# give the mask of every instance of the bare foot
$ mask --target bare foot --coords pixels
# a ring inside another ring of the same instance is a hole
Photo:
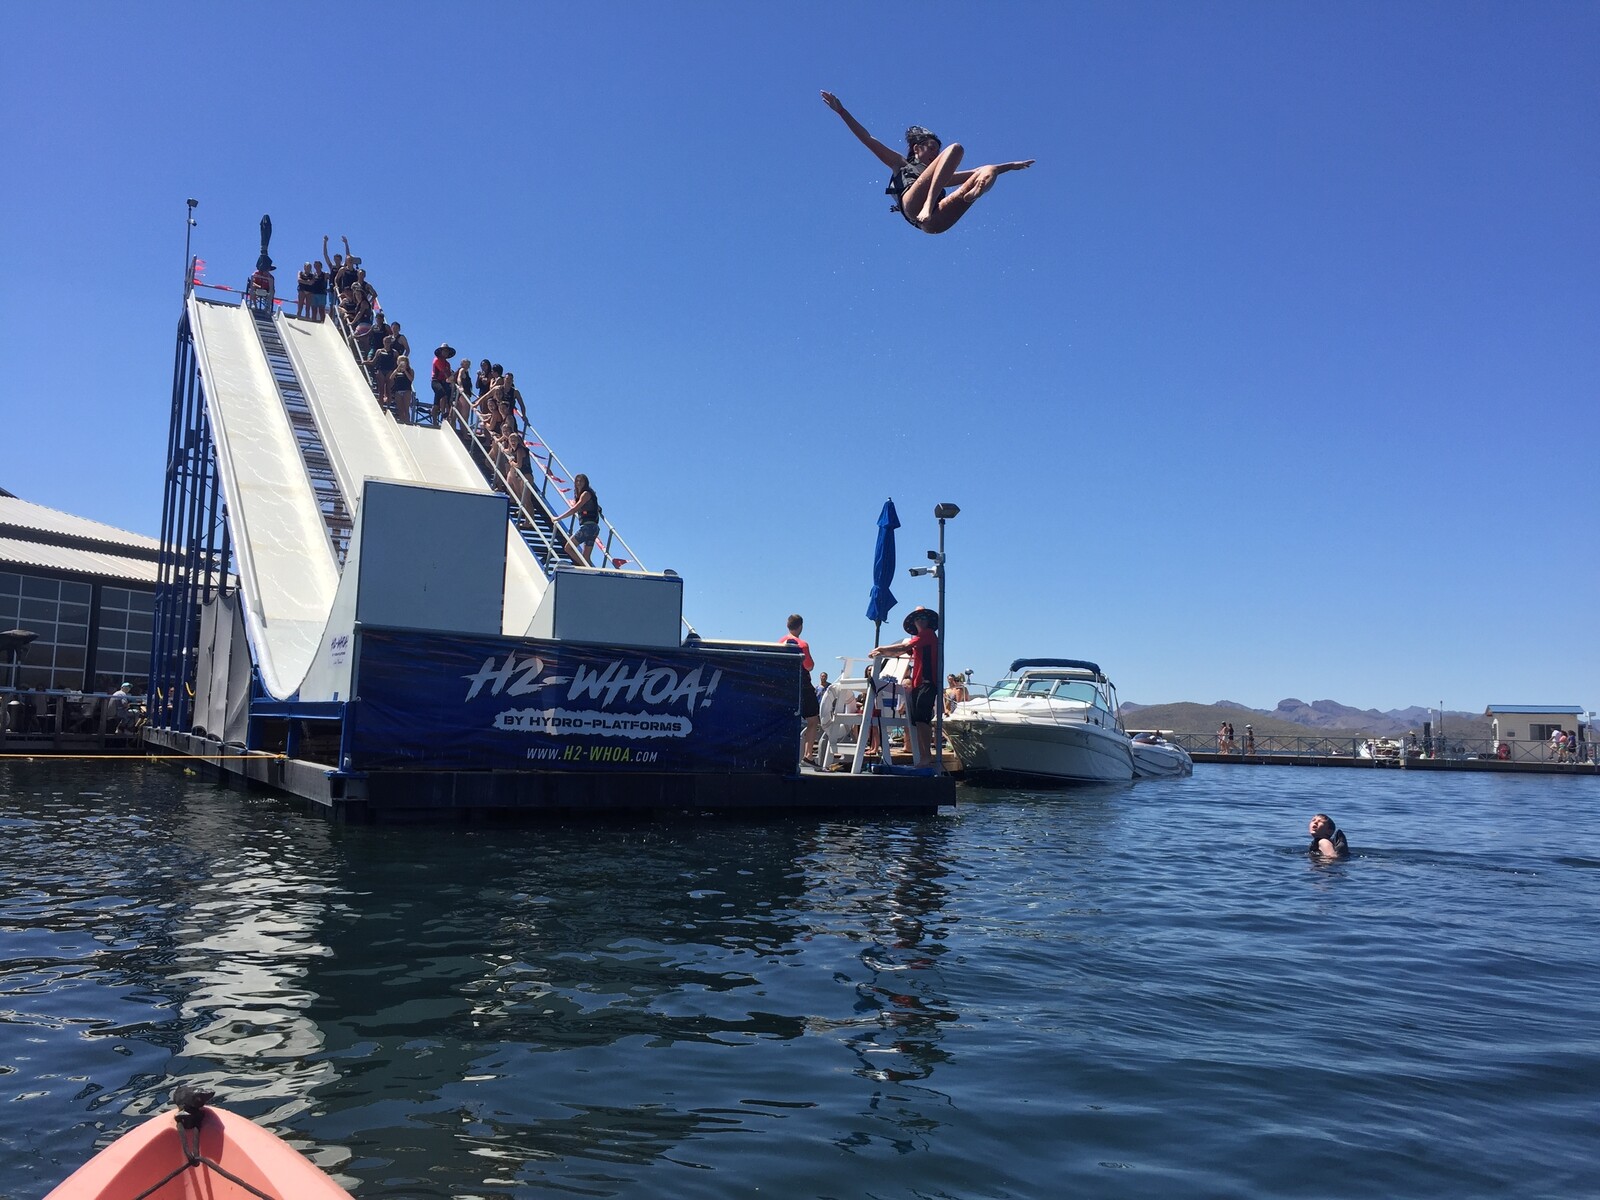
[[[999,174],[1006,167],[984,166],[975,170],[969,180],[972,198],[976,199],[988,191],[994,184]]]
[[[1032,166],[1036,160],[1028,160],[1002,164],[996,167],[997,172],[1004,172],[1025,169]]]

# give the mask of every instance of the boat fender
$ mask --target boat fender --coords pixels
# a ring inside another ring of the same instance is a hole
[[[1510,756],[1510,748],[1508,744],[1504,742],[1500,742],[1496,749],[1496,757],[1501,760],[1507,760]]]

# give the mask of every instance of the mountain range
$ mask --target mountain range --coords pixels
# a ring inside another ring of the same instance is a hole
[[[1296,698],[1285,698],[1271,711],[1224,700],[1208,704],[1188,703],[1145,705],[1127,702],[1120,707],[1128,727],[1161,728],[1190,733],[1213,733],[1224,721],[1232,721],[1239,732],[1247,722],[1261,735],[1302,736],[1307,729],[1326,736],[1369,734],[1377,736],[1402,736],[1412,731],[1421,732],[1424,721],[1441,722],[1436,710],[1419,706],[1386,711],[1354,708],[1331,700],[1319,700],[1308,703]],[[1445,711],[1441,723],[1457,738],[1490,738],[1490,722],[1480,713]]]

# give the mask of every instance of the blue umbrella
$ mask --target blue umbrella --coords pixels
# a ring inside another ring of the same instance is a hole
[[[900,524],[892,499],[885,502],[877,522],[878,532],[873,565],[873,582],[866,616],[878,626],[884,622],[897,602],[891,590],[896,564],[894,531]],[[875,627],[875,646],[878,639],[878,632]]]

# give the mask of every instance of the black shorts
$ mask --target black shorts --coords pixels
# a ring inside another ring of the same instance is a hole
[[[802,680],[802,687],[800,699],[800,717],[809,718],[819,715],[819,702],[816,690],[809,673],[804,673]]]
[[[909,708],[909,716],[912,724],[925,724],[932,723],[938,698],[938,689],[932,682],[923,682],[913,691]]]

